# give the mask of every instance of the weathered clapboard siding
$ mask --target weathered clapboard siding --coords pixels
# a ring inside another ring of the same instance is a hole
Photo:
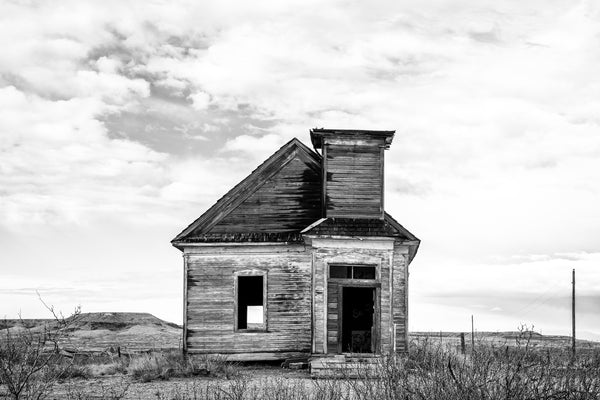
[[[394,135],[394,131],[341,130],[329,129],[312,129],[311,134],[311,140],[316,149],[321,148],[323,156],[323,202],[324,216],[329,217],[362,218],[384,218],[384,152],[390,145]]]
[[[392,288],[392,308],[393,324],[396,324],[395,332],[396,346],[396,352],[402,352],[407,351],[408,347],[408,327],[407,323],[408,319],[408,271],[407,262],[409,251],[408,245],[403,245],[400,241],[396,241],[394,245],[393,258],[393,268],[392,275],[393,279]]]
[[[383,148],[376,145],[338,144],[333,145],[327,143],[324,148],[325,175],[324,179],[326,216],[331,217],[370,218],[383,218]]]
[[[246,359],[251,359],[251,353],[257,353],[257,359],[276,358],[284,353],[297,352],[310,353],[311,335],[311,256],[305,251],[303,246],[223,246],[218,248],[211,246],[196,248],[185,248],[187,277],[186,306],[186,340],[188,353],[199,353],[222,354],[241,353],[246,354]],[[234,330],[234,287],[235,273],[247,270],[266,270],[267,290],[267,332],[242,332]]]
[[[339,302],[341,298],[339,295],[338,286],[337,282],[328,281],[327,300],[327,353],[337,353],[339,349],[338,348],[339,322],[338,318]]]
[[[321,217],[321,178],[320,169],[315,170],[314,166],[307,164],[305,160],[298,157],[288,162],[279,172],[270,178],[253,194],[212,228],[210,233],[265,232],[281,232],[300,231]]]
[[[379,338],[373,338],[377,344],[377,352],[386,352],[392,349],[392,323],[389,311],[391,308],[390,279],[393,257],[393,239],[386,238],[374,239],[359,238],[353,239],[325,239],[311,236],[312,243],[314,279],[313,298],[313,308],[315,324],[314,329],[314,342],[313,353],[326,353],[337,352],[337,336],[340,332],[330,330],[332,319],[329,304],[337,300],[337,293],[329,293],[330,281],[328,277],[328,265],[333,264],[354,264],[375,265],[377,272],[377,279],[369,283],[377,286],[379,303],[374,306],[380,310],[378,319],[374,316],[374,325],[379,331]],[[332,352],[330,347],[335,343],[335,348]]]

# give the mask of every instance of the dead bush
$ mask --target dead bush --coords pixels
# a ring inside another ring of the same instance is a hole
[[[98,377],[118,375],[127,373],[127,361],[123,360],[124,361],[111,361],[106,363],[92,364],[85,365],[87,377]]]
[[[229,380],[234,378],[240,375],[240,362],[229,361],[225,355],[195,355],[188,358],[192,360],[200,365],[204,365],[212,376],[223,377]]]
[[[205,381],[203,385],[195,381],[192,387],[180,387],[170,393],[161,393],[158,398],[183,400],[190,399],[228,400],[257,399],[271,400],[288,399],[329,400],[426,400],[431,399],[468,400],[583,400],[600,399],[600,373],[597,362],[599,356],[597,352],[581,354],[574,360],[568,351],[541,351],[530,346],[530,334],[523,332],[515,347],[480,344],[473,352],[463,355],[451,347],[424,341],[411,347],[410,354],[401,356],[392,354],[381,358],[375,367],[358,367],[337,379],[320,379],[310,380],[278,378],[256,379],[247,374],[239,373],[228,380]]]
[[[42,399],[48,396],[54,384],[65,376],[72,365],[72,361],[61,354],[61,343],[70,327],[76,320],[80,314],[79,307],[68,319],[56,313],[53,308],[45,305],[54,318],[40,326],[27,328],[21,319],[21,326],[17,328],[13,327],[0,330],[0,384],[4,385],[10,397],[14,399]]]
[[[189,377],[203,375],[208,375],[209,371],[205,365],[192,358],[187,358],[183,356],[181,352],[174,351],[165,353],[151,353],[132,357],[126,370],[134,378],[143,382],[147,382],[155,380],[166,380],[173,377]]]

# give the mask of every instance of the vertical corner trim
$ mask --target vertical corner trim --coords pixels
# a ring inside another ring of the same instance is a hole
[[[322,206],[322,218],[326,218],[328,213],[327,212],[327,168],[327,146],[323,143],[322,150],[322,166],[321,170],[322,178],[322,194],[321,198]]]
[[[183,321],[182,326],[183,324],[182,337],[182,347],[184,355],[188,354],[187,353],[187,310],[188,304],[187,300],[188,294],[188,256],[184,253],[184,265],[183,288]]]

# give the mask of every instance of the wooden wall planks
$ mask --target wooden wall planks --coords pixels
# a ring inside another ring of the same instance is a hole
[[[288,251],[290,246],[260,246],[261,249],[238,247],[216,249],[212,247],[191,250],[186,254],[187,276],[187,349],[189,353],[218,353],[222,354],[241,353],[270,353],[270,357],[274,357],[281,353],[298,352],[310,353],[311,337],[311,300],[310,296],[311,278],[311,255],[304,251]],[[234,273],[249,269],[259,269],[267,271],[267,320],[268,330],[264,332],[234,332]],[[304,246],[294,246],[302,250]]]
[[[383,158],[384,151],[378,142],[374,144],[364,145],[346,144],[336,144],[326,143],[324,150],[324,189],[325,213],[327,217],[368,218],[383,218]]]
[[[339,331],[338,312],[339,302],[338,283],[329,281],[327,287],[328,291],[327,292],[327,353],[338,353],[338,339]]]
[[[362,241],[358,239],[330,239],[320,242],[314,238],[312,243],[314,269],[313,308],[315,324],[314,329],[314,353],[333,353],[337,352],[338,329],[334,322],[336,318],[337,307],[334,303],[338,300],[337,287],[333,289],[334,284],[328,278],[328,264],[356,264],[375,265],[377,269],[377,279],[373,282],[379,286],[379,303],[378,307],[380,311],[379,321],[375,321],[379,326],[379,332],[378,351],[384,353],[393,349],[392,336],[393,325],[390,310],[392,309],[390,287],[390,274],[393,263],[393,241]],[[331,346],[335,346],[332,350]]]
[[[246,359],[252,359],[252,354],[256,353],[256,359],[270,359],[285,353],[336,353],[338,349],[338,282],[329,281],[328,264],[358,264],[375,265],[377,270],[378,304],[379,313],[378,328],[378,352],[385,353],[394,350],[394,324],[396,324],[396,349],[400,352],[407,350],[407,271],[408,247],[399,240],[393,241],[386,238],[371,240],[345,239],[313,239],[311,248],[300,245],[264,245],[230,246],[226,245],[186,248],[187,283],[186,298],[186,347],[189,354],[237,354]],[[267,332],[235,332],[234,327],[234,273],[252,269],[267,271]]]
[[[399,240],[394,243],[393,262],[393,270],[392,275],[393,279],[392,286],[393,293],[392,316],[393,319],[392,324],[396,324],[396,352],[405,352],[408,348],[408,272],[407,262],[409,249],[407,245],[403,245]]]

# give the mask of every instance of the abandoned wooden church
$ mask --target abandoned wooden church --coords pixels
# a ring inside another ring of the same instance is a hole
[[[354,353],[376,353],[401,352],[407,349],[407,300],[408,268],[421,242],[384,211],[384,154],[392,142],[394,131],[314,129],[309,131],[314,151],[295,138],[277,151],[175,238],[171,243],[184,253],[184,350],[189,354],[228,354],[230,359],[245,360],[283,359],[296,356]]]

